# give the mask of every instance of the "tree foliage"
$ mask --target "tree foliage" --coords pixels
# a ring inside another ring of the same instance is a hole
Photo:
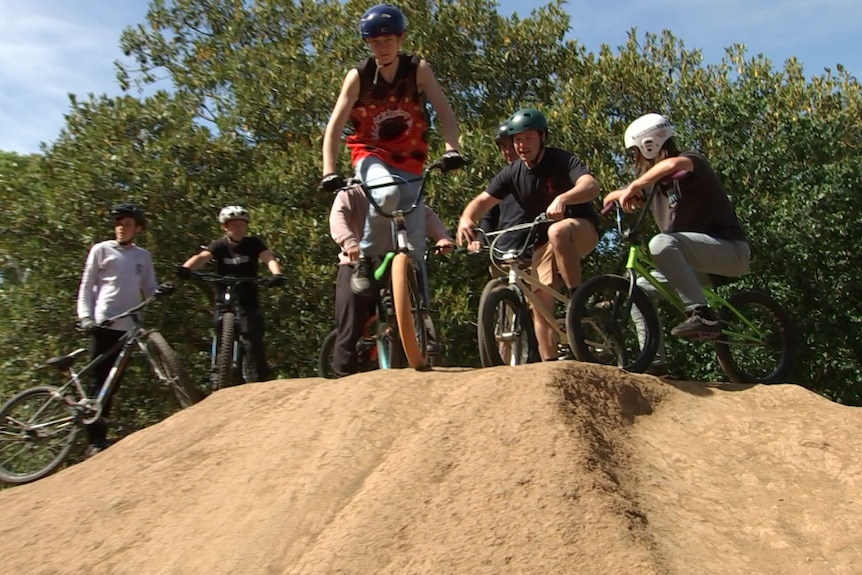
[[[65,128],[41,156],[0,155],[0,193],[5,207],[0,238],[0,293],[6,312],[0,319],[4,395],[47,375],[32,368],[48,356],[74,348],[74,299],[88,246],[111,235],[106,216],[110,204],[132,198],[144,204],[150,227],[141,243],[153,253],[160,279],[173,279],[174,267],[219,235],[215,214],[225,204],[245,204],[252,213],[252,232],[262,236],[278,256],[290,281],[285,291],[264,293],[270,360],[280,377],[313,376],[319,341],[331,329],[336,247],[328,235],[329,196],[317,191],[323,130],[347,69],[368,54],[354,28],[367,4],[335,1],[154,0],[145,21],[125,30],[120,44],[135,66],[118,66],[118,80],[130,96],[71,98]],[[862,294],[857,286],[862,240],[858,231],[862,184],[860,86],[842,67],[807,79],[799,62],[791,59],[778,69],[764,56],[749,57],[743,46],[730,46],[720,64],[704,65],[700,52],[686,48],[670,31],[641,34],[632,29],[626,44],[592,53],[566,35],[570,22],[558,0],[526,16],[501,16],[491,0],[405,1],[402,6],[408,17],[408,48],[429,60],[456,111],[462,131],[461,149],[473,159],[467,170],[433,178],[427,200],[453,227],[464,204],[484,186],[502,164],[491,137],[497,124],[519,106],[538,106],[549,115],[552,144],[575,151],[588,162],[606,193],[631,178],[622,158],[622,134],[629,121],[650,110],[666,114],[674,121],[682,144],[702,149],[722,175],[753,243],[754,264],[742,284],[768,290],[792,312],[802,339],[794,381],[842,402],[862,405],[862,343],[857,336],[862,315]],[[478,295],[488,275],[485,260],[457,253],[430,263],[436,315],[448,365],[476,365],[475,320]],[[211,311],[208,292],[187,283],[148,320],[166,334],[201,381],[206,380]],[[722,377],[710,347],[670,341],[674,371],[682,377],[713,379]],[[161,417],[171,406],[146,386],[127,383],[126,402],[147,407],[123,415],[129,429]],[[612,244],[585,261],[586,274],[621,271],[622,261]],[[171,90],[133,98],[132,87],[168,82]],[[432,132],[432,153],[442,153],[440,134]],[[341,170],[350,170],[344,153]]]

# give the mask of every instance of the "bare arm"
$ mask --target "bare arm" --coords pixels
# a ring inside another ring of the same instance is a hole
[[[270,272],[274,275],[281,275],[281,270],[279,262],[275,258],[271,251],[268,249],[260,253],[260,258],[266,265]]]
[[[351,69],[345,77],[340,93],[325,129],[322,152],[323,156],[323,176],[336,172],[337,161],[341,145],[341,137],[349,117],[350,112],[359,96],[359,75],[356,69]]]
[[[475,234],[473,228],[484,213],[494,206],[498,204],[500,200],[486,192],[482,192],[471,201],[464,209],[460,217],[456,235],[456,239],[459,244],[464,244],[469,242],[475,240]]]
[[[678,156],[672,158],[668,158],[659,162],[624,188],[609,193],[603,200],[603,206],[618,200],[625,211],[631,212],[639,205],[643,198],[643,190],[661,180],[680,171],[693,172],[695,167],[689,157]]]
[[[433,107],[439,120],[445,144],[445,151],[458,150],[459,140],[459,129],[456,117],[447,98],[444,93],[430,66],[425,60],[420,60],[417,72],[417,86],[420,92],[424,93]]]
[[[571,189],[561,194],[554,199],[546,210],[547,215],[552,219],[561,219],[564,215],[566,206],[571,205],[590,202],[599,195],[599,185],[595,178],[590,174],[580,176]]]
[[[185,267],[194,270],[198,269],[203,266],[207,263],[212,260],[213,254],[208,250],[203,250],[195,255],[191,257],[185,262],[183,263],[183,267]]]

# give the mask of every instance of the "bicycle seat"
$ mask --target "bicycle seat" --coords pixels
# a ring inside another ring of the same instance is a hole
[[[77,356],[87,351],[85,348],[80,348],[68,354],[50,358],[44,364],[62,370],[69,368],[74,362]]]

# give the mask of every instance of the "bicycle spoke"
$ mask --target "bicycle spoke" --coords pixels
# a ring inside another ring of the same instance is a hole
[[[12,483],[22,483],[43,477],[61,465],[67,455],[79,428],[69,407],[60,397],[54,388],[42,387],[22,392],[7,403],[0,413],[0,479]]]

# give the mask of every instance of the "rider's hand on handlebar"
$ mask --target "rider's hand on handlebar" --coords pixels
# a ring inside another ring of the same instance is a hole
[[[340,174],[334,173],[329,173],[323,177],[320,183],[319,188],[324,191],[331,193],[333,193],[347,185],[347,181]]]
[[[77,326],[79,330],[85,333],[89,334],[97,327],[93,319],[89,317],[85,317],[78,320]]]
[[[269,285],[273,287],[281,287],[287,284],[287,278],[280,274],[273,274],[269,279]]]
[[[179,279],[187,280],[192,278],[192,269],[181,265],[177,267],[176,274]]]
[[[469,242],[467,246],[467,250],[472,253],[477,253],[481,252],[484,246],[483,242],[477,239],[478,240],[473,240]]]
[[[451,239],[441,239],[435,243],[435,253],[442,254],[447,254],[452,252],[455,247],[455,245]]]
[[[444,173],[461,168],[467,165],[467,160],[456,150],[451,150],[446,152],[445,152],[440,161],[441,171]]]
[[[643,189],[634,187],[631,184],[623,189],[612,191],[603,198],[603,205],[606,206],[615,201],[619,203],[625,212],[632,212],[643,203]]]
[[[459,221],[456,233],[456,241],[458,245],[463,245],[476,240],[476,235],[474,229],[475,223],[468,218],[462,216]]]

